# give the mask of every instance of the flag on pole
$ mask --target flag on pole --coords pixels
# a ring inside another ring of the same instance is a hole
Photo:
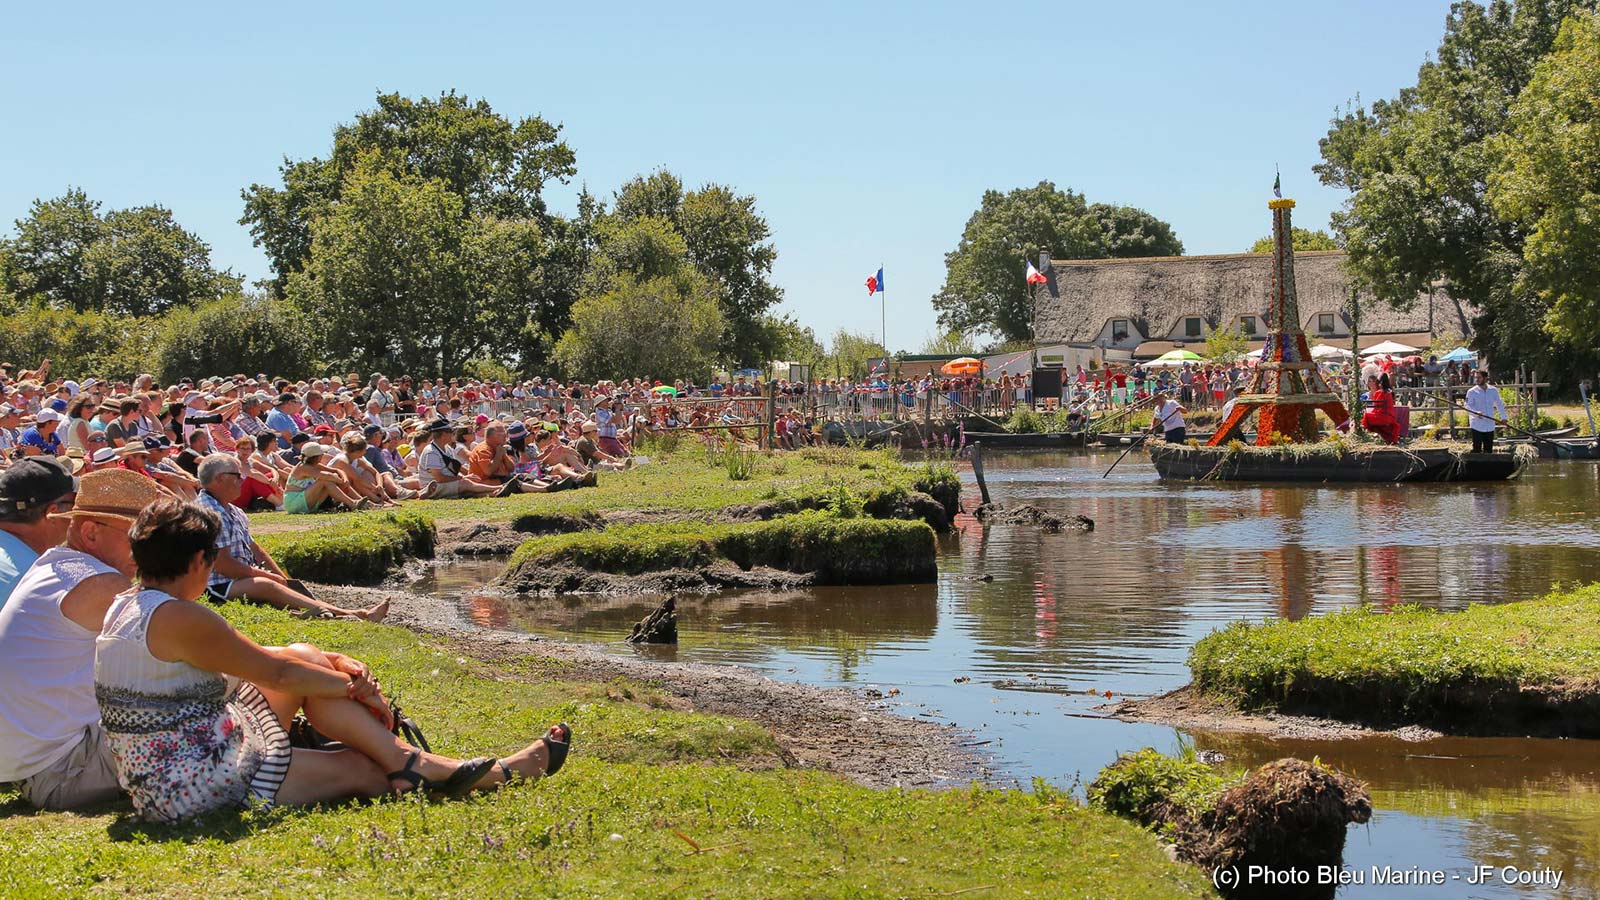
[[[1275,178],[1273,188],[1273,192],[1276,197],[1282,199],[1281,186],[1281,174],[1275,172]]]
[[[1036,268],[1032,261],[1027,261],[1026,283],[1030,285],[1047,283],[1048,279]]]
[[[878,292],[885,291],[883,269],[880,267],[876,274],[867,278],[865,283],[869,292],[869,297]]]

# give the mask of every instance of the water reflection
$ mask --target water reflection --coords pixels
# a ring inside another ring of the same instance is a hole
[[[1262,486],[1161,484],[1135,455],[1101,479],[1111,456],[1080,454],[991,455],[988,468],[994,496],[1095,519],[1095,532],[1046,534],[1032,528],[983,526],[964,516],[962,536],[942,543],[938,586],[734,594],[681,600],[679,659],[754,666],[776,677],[821,684],[899,688],[902,711],[959,725],[989,740],[1001,770],[1025,782],[1034,775],[1066,784],[1096,772],[1120,750],[1175,746],[1172,729],[1104,720],[1093,709],[1111,695],[1153,695],[1187,682],[1187,652],[1200,637],[1230,620],[1302,617],[1362,603],[1388,608],[1407,603],[1451,609],[1534,597],[1554,584],[1600,580],[1600,534],[1589,513],[1597,486],[1596,467],[1581,463],[1542,463],[1516,482],[1479,485]],[[1351,863],[1466,867],[1477,862],[1531,866],[1556,858],[1589,889],[1600,889],[1590,861],[1600,857],[1600,783],[1595,742],[1465,741],[1435,747],[1374,742],[1291,745],[1195,736],[1225,744],[1233,757],[1249,762],[1294,752],[1349,767],[1372,784],[1381,811],[1369,828],[1351,833]],[[653,599],[509,602],[466,592],[462,606],[477,622],[593,641],[616,642],[653,606]]]

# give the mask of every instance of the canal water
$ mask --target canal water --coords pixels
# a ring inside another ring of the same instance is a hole
[[[1103,479],[1110,453],[986,455],[989,486],[995,498],[1093,518],[1094,532],[1046,534],[1029,527],[986,527],[964,516],[962,533],[942,541],[938,584],[680,597],[680,646],[640,650],[615,642],[660,598],[504,600],[474,592],[502,563],[465,564],[441,571],[427,588],[458,597],[464,612],[482,624],[592,642],[611,642],[618,653],[661,652],[680,660],[747,666],[779,679],[880,691],[904,714],[956,725],[974,734],[1000,774],[1025,786],[1034,778],[1079,787],[1120,752],[1150,746],[1171,752],[1184,740],[1252,766],[1284,755],[1318,756],[1370,783],[1377,811],[1370,824],[1350,830],[1347,865],[1440,868],[1465,876],[1475,864],[1563,870],[1561,890],[1501,886],[1349,887],[1341,898],[1586,896],[1600,892],[1600,741],[1512,739],[1282,741],[1117,722],[1094,711],[1108,698],[1150,696],[1187,683],[1186,656],[1194,641],[1230,621],[1297,618],[1359,604],[1417,604],[1444,609],[1525,599],[1558,584],[1600,581],[1600,530],[1592,513],[1600,490],[1595,465],[1573,462],[1540,463],[1518,481],[1475,485],[1269,486],[1163,484],[1136,454]]]

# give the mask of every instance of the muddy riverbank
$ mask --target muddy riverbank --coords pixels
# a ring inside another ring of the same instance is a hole
[[[923,787],[956,785],[988,780],[990,771],[973,735],[945,725],[897,715],[862,692],[777,681],[739,667],[658,661],[618,655],[595,645],[543,639],[537,636],[481,627],[466,619],[449,599],[396,587],[371,588],[317,585],[317,596],[350,609],[388,598],[393,602],[387,622],[448,640],[461,654],[494,663],[548,659],[562,667],[563,677],[597,682],[623,678],[648,684],[674,697],[679,709],[742,717],[759,723],[774,733],[785,766],[828,771],[872,787]]]

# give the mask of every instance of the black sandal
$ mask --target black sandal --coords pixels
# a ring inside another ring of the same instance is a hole
[[[424,779],[423,784],[431,792],[452,799],[458,799],[467,795],[489,770],[496,764],[497,760],[487,757],[479,757],[461,763],[448,777],[442,780],[432,780]]]
[[[413,751],[408,757],[402,769],[397,771],[388,773],[386,777],[391,781],[404,781],[410,783],[413,791],[421,788],[428,783],[428,780],[415,770],[414,766],[421,756],[421,751]]]
[[[548,731],[544,738],[549,756],[549,761],[544,775],[547,777],[556,774],[564,764],[569,753],[573,736],[570,726],[565,723],[559,723]],[[567,739],[563,741],[555,740],[551,736],[558,728]]]

